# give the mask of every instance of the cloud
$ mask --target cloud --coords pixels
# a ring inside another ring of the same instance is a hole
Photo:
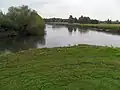
[[[1,0],[0,5],[0,9],[5,10],[3,11],[7,11],[7,8],[11,6],[17,6],[25,4],[26,5],[30,5],[28,6],[38,11],[38,13],[44,17],[58,17],[69,18],[67,17],[71,14],[78,17],[82,15],[90,16],[90,17],[99,19],[104,20],[110,18],[114,20],[119,19],[120,21],[120,9],[119,11],[120,5],[120,1],[118,0]]]

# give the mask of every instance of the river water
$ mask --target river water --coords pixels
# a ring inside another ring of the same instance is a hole
[[[0,39],[0,52],[15,52],[17,51],[30,49],[35,48],[43,48],[45,47],[50,48],[57,47],[70,46],[80,44],[98,45],[103,46],[109,46],[120,47],[120,35],[110,34],[111,33],[100,32],[95,30],[89,29],[82,29],[75,27],[58,26],[54,25],[46,25],[46,35],[43,37],[31,37],[16,39],[17,38],[5,39]]]

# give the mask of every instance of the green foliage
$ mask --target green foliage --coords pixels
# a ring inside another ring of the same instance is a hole
[[[26,6],[22,5],[24,6],[15,7],[11,7],[9,8],[7,13],[5,14],[4,15],[1,11],[0,14],[0,22],[1,28],[5,29],[6,28],[8,30],[13,30],[17,32],[19,36],[20,35],[39,35],[43,34],[42,35],[44,34],[44,30],[45,24],[42,18],[40,18],[42,17],[38,15],[36,11],[29,8],[27,7],[29,6]]]
[[[48,23],[51,22],[66,22],[70,24],[74,23],[87,24],[98,24],[99,22],[99,20],[93,19],[92,19],[89,17],[83,16],[79,17],[79,19],[77,19],[77,18],[72,16],[71,14],[68,19],[56,18],[43,19],[46,20],[44,21]],[[119,22],[118,20],[117,22]]]
[[[97,46],[79,45],[80,46],[66,47],[62,48],[42,49],[38,49],[23,51],[6,55],[4,55],[0,56],[0,89],[3,90],[119,90],[120,88],[120,60],[119,61],[120,56],[116,54],[120,52],[120,49],[118,48],[101,47]]]
[[[35,34],[40,35],[44,35],[45,22],[43,21],[41,17],[37,14],[36,14],[33,21],[27,26],[27,30],[29,33],[30,34],[37,35]],[[41,23],[40,24],[40,22],[41,22]],[[40,31],[40,29],[41,29],[41,30]]]

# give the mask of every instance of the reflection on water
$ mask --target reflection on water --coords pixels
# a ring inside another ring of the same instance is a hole
[[[84,34],[89,32],[89,29],[87,29],[81,28],[83,29],[79,28],[78,27],[78,32],[79,30],[80,34]]]
[[[68,30],[70,34],[71,36],[73,32],[76,32],[77,28],[72,26],[67,26]]]
[[[32,48],[37,48],[37,44],[41,45],[45,45],[45,38],[43,37],[27,37],[23,38],[11,38],[7,39],[9,38],[1,39],[0,40],[1,44],[0,42],[0,51],[3,52],[14,52],[22,50],[26,50]]]
[[[89,30],[90,29],[81,28],[77,27],[79,28],[71,26],[67,26],[68,30],[71,36],[72,34],[72,33],[77,31],[77,30],[81,33],[79,34],[84,34],[88,32]]]
[[[111,45],[116,47],[120,47],[120,37],[118,33],[118,32],[111,33],[111,32],[100,31],[96,29],[87,28],[83,28],[70,26],[65,26],[56,25],[52,26],[54,27],[54,31],[53,32],[53,28],[52,28],[47,29],[46,45],[46,47],[55,47],[66,46],[70,45],[83,44],[96,45],[107,46],[111,46]],[[51,26],[52,25],[47,25],[47,27]]]
[[[96,45],[107,46],[111,46],[111,45],[116,47],[120,47],[120,35],[119,37],[118,33],[112,33],[108,32],[96,31],[95,29],[83,28],[68,26],[51,25],[46,25],[46,32],[47,32],[46,36],[42,37],[32,37],[16,38],[10,38],[0,39],[0,52],[5,52],[9,53],[10,52],[14,52],[22,50],[25,50],[33,48],[41,48],[45,47],[49,48],[56,47],[61,47],[70,45],[83,44]]]

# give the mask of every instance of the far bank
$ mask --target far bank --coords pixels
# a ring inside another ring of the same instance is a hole
[[[91,28],[95,30],[99,31],[103,32],[101,31],[105,32],[116,33],[120,34],[120,24],[86,24],[74,23],[60,22],[46,22],[46,24],[55,25],[59,25],[70,26],[82,28]]]

